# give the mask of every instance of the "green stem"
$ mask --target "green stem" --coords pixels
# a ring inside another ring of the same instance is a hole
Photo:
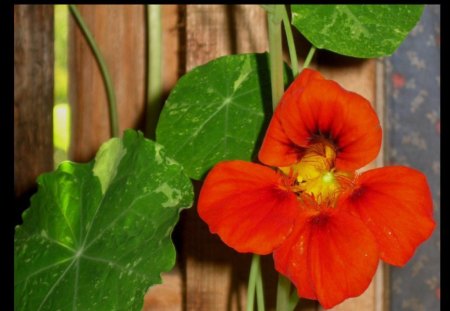
[[[286,278],[280,274],[279,275],[277,290],[277,295],[276,310],[279,311],[287,311],[289,306],[290,291],[291,287],[291,282]]]
[[[295,290],[291,295],[291,284],[290,280],[280,274],[279,275],[277,291],[277,298],[276,311],[290,311],[294,310],[298,303],[299,298]]]
[[[249,311],[253,311],[254,309],[255,292],[257,280],[260,273],[259,264],[259,259],[260,259],[259,255],[254,254],[252,258],[252,259],[249,278],[247,294],[247,305],[246,310]]]
[[[299,297],[296,291],[294,291],[291,295],[289,301],[289,310],[294,310],[297,305],[299,301]]]
[[[272,7],[273,9],[268,11],[268,20],[269,42],[270,66],[271,83],[272,95],[272,105],[274,111],[284,93],[283,72],[282,38],[281,29],[282,13],[284,9],[284,5],[273,5]]]
[[[259,257],[258,255],[254,255],[258,257],[258,261],[257,266],[258,270],[256,284],[256,291],[257,303],[258,311],[265,311],[264,293],[263,288],[263,282],[262,278],[261,267]]]
[[[286,38],[288,46],[291,63],[291,66],[294,78],[298,75],[299,71],[299,66],[298,62],[296,49],[290,22],[288,16],[287,11],[285,6],[283,6],[283,10],[282,19],[286,35]]]
[[[313,46],[311,46],[310,51],[309,51],[304,63],[303,68],[303,69],[308,67],[313,57],[316,50],[317,49]]]
[[[81,30],[93,53],[96,60],[99,66],[100,70],[104,83],[107,94],[109,106],[110,132],[112,137],[119,137],[119,128],[117,108],[115,95],[112,81],[107,69],[106,63],[94,39],[92,34],[82,18],[80,13],[75,5],[69,5],[70,12],[75,19]]]
[[[266,5],[265,8],[268,13],[269,46],[270,58],[270,66],[273,110],[274,111],[284,92],[283,73],[283,60],[281,34],[281,21],[284,24],[294,78],[298,73],[298,60],[292,33],[285,5]],[[291,286],[291,281],[281,275],[279,275],[277,291],[277,296],[276,311],[290,311],[294,309],[298,301],[298,295],[290,296]],[[309,59],[307,64],[305,61],[305,68],[309,63],[314,53],[314,50],[308,54]]]
[[[269,42],[270,62],[271,83],[272,89],[272,100],[274,111],[284,92],[283,73],[283,60],[282,53],[281,30],[281,24],[283,17],[287,18],[286,10],[284,5],[271,5],[266,8],[268,15]],[[277,290],[277,311],[287,311],[289,306],[290,288],[291,284],[289,280],[280,275]],[[296,61],[296,58],[291,55],[291,63],[293,57]]]
[[[146,119],[146,136],[151,139],[156,139],[156,127],[161,108],[162,89],[163,91],[162,82],[162,33],[161,10],[161,5],[147,5],[147,11],[148,55],[148,65],[147,72],[148,76],[147,81],[147,96]]]

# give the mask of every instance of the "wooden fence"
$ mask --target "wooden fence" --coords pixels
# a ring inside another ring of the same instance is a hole
[[[14,108],[15,149],[14,186],[17,202],[23,209],[28,203],[29,196],[35,191],[35,179],[40,173],[52,170],[53,165],[52,124],[53,84],[53,7],[46,5],[16,5],[14,9],[14,65],[15,79]],[[183,212],[174,236],[178,251],[178,261],[174,270],[163,275],[164,284],[151,288],[145,298],[145,310],[189,311],[232,310],[244,310],[246,285],[250,263],[249,255],[239,254],[228,248],[215,236],[211,235],[193,208]],[[255,5],[163,5],[163,66],[164,96],[167,96],[179,77],[192,68],[223,55],[250,52],[263,52],[268,50],[267,30],[264,10]],[[79,10],[93,34],[109,68],[116,91],[121,130],[128,128],[143,128],[146,92],[146,12],[143,5],[80,5]],[[72,18],[69,29],[69,99],[72,111],[72,138],[69,159],[81,162],[91,160],[100,144],[109,138],[109,126],[106,94],[98,67],[88,46]],[[328,78],[338,81],[345,87],[361,94],[373,103],[382,119],[383,104],[381,64],[376,60],[357,60],[319,50],[311,66],[318,69]],[[332,310],[349,310],[378,311],[387,310],[386,270],[381,266],[368,290],[360,297],[348,300]],[[273,308],[275,303],[274,290],[269,290],[269,283],[275,287],[276,277],[270,256],[264,256],[262,264],[269,308]],[[322,309],[315,303],[304,299],[296,310],[310,311]],[[299,58],[304,59],[309,44],[297,34]],[[371,166],[381,164],[382,154]]]

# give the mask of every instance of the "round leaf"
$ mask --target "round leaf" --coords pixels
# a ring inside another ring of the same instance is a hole
[[[200,180],[208,170],[219,161],[230,159],[252,160],[256,154],[256,147],[264,135],[263,131],[271,115],[271,105],[270,78],[267,54],[241,54],[221,57],[201,66],[195,68],[180,79],[170,94],[161,113],[156,133],[157,141],[165,146],[169,155],[182,164],[189,176],[194,179]]]
[[[424,5],[291,5],[292,15],[292,23],[315,47],[332,51],[339,54],[362,58],[373,58],[391,55],[400,45],[419,20],[423,10]]]
[[[162,146],[144,138],[142,133],[127,129],[122,139],[114,138],[105,143],[100,149],[94,161],[86,164],[63,162],[56,171],[41,175],[38,179],[38,192],[32,197],[31,206],[23,215],[23,225],[17,227],[15,235],[15,310],[97,310],[141,310],[144,296],[149,286],[161,282],[160,273],[171,269],[175,262],[175,250],[171,240],[171,233],[179,218],[180,209],[191,207],[193,199],[192,183],[184,174],[181,166],[166,156]]]

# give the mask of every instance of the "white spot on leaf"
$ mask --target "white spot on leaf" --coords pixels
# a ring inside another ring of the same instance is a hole
[[[123,146],[122,140],[118,138],[113,138],[106,143],[102,145],[97,154],[95,160],[95,164],[93,170],[93,174],[99,178],[101,185],[102,190],[102,194],[104,194],[108,188],[111,182],[117,174],[117,170],[121,160],[123,158],[127,151]]]
[[[158,164],[162,164],[163,160],[161,153],[162,146],[163,145],[155,144],[155,159],[157,163]]]
[[[157,193],[161,193],[163,194],[167,197],[167,201],[162,203],[163,208],[164,207],[173,207],[177,206],[179,202],[181,197],[181,193],[180,190],[172,188],[166,183],[162,183],[155,191]]]

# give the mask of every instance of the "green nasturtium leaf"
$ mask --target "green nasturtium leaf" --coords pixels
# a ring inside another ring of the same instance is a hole
[[[343,55],[361,58],[373,58],[391,55],[400,45],[419,20],[423,11],[424,5],[291,5],[292,15],[292,24],[316,47],[320,49],[326,49]]]
[[[270,119],[272,111],[271,98],[270,76],[268,60],[268,54],[242,54],[225,56],[214,60],[204,65],[195,68],[180,79],[170,94],[161,113],[156,132],[157,141],[165,146],[169,155],[182,164],[189,176],[199,181],[209,169],[219,161],[231,159],[251,160],[255,158],[258,145],[262,141],[265,127]],[[285,71],[285,81],[289,80]]]
[[[15,235],[15,310],[53,311],[60,310],[109,310],[141,310],[144,296],[149,286],[161,282],[160,273],[171,269],[175,262],[175,250],[171,240],[171,233],[179,218],[180,210],[190,207],[193,201],[193,191],[191,181],[184,174],[181,166],[166,156],[162,146],[144,138],[141,132],[126,130],[123,139],[114,138],[102,145],[94,160],[86,164],[63,162],[56,171],[41,175],[38,179],[38,192],[31,198],[31,206],[23,215],[23,225],[17,227]]]

